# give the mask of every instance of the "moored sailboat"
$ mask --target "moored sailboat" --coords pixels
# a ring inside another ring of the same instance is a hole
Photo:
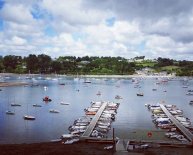
[[[25,115],[23,116],[24,120],[35,120],[35,117],[30,115]]]
[[[35,120],[35,117],[31,115],[28,115],[28,102],[27,104],[27,115],[25,115],[23,116],[24,120]]]
[[[8,110],[6,112],[7,115],[14,115],[15,113],[14,111],[11,111],[9,107],[10,107],[10,105],[8,100]],[[9,100],[9,99],[8,99]]]

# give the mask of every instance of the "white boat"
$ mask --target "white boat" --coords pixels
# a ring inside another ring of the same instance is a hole
[[[189,119],[182,116],[176,116],[176,119],[181,122],[182,120],[182,122],[191,121]]]
[[[44,91],[47,91],[48,89],[48,87],[46,86],[44,86]]]
[[[50,140],[50,142],[61,142],[63,140],[61,139],[52,139],[54,140]]]
[[[106,106],[111,107],[116,107],[120,105],[117,103],[108,103],[108,105]]]
[[[119,95],[117,95],[116,94],[115,99],[121,99],[123,98]]]
[[[22,117],[26,120],[35,120],[35,117],[34,116],[26,115]]]
[[[87,128],[87,126],[81,126],[77,125],[79,126],[74,125],[72,126],[70,126],[69,129],[70,131],[75,130],[83,130]]]
[[[188,86],[182,86],[182,88],[188,88]]]
[[[74,135],[75,135],[83,133],[87,130],[84,129],[80,129],[82,130],[76,130],[69,132]]]
[[[91,108],[100,108],[100,105],[92,105]]]
[[[80,137],[78,135],[68,134],[64,134],[60,137],[63,138],[69,138]]]
[[[73,122],[77,123],[90,123],[90,120],[86,119],[78,119]]]
[[[191,105],[193,105],[193,100],[192,100],[188,103]]]
[[[50,109],[49,112],[52,113],[59,113],[59,111],[54,109]]]
[[[191,122],[185,121],[181,121],[180,123],[185,126],[190,126],[191,124]]]
[[[113,115],[111,114],[106,114],[102,113],[101,117],[111,117]]]
[[[108,126],[108,127],[112,124],[108,123],[104,123],[100,121],[96,123],[99,125],[104,126]]]
[[[175,135],[177,134],[174,132],[169,132],[165,133],[165,136],[169,137]]]
[[[167,123],[170,123],[170,119],[168,118],[157,118],[155,121],[155,122],[160,123],[165,123],[163,124]]]
[[[104,147],[105,150],[108,150],[113,149],[113,145],[108,146]]]
[[[74,123],[75,126],[86,126],[90,123]]]
[[[178,109],[174,110],[169,110],[171,114],[176,115],[182,115],[183,113],[183,111]]]
[[[13,103],[11,103],[11,106],[21,106],[21,104]]]
[[[6,114],[11,115],[15,115],[15,112],[8,110],[7,109]]]
[[[70,103],[65,102],[61,101],[60,104],[63,105],[69,105]]]
[[[101,94],[101,92],[99,90],[98,93],[95,95],[100,96]]]
[[[41,105],[37,104],[33,104],[33,107],[43,107]]]
[[[72,144],[79,141],[79,139],[77,138],[72,138],[74,139],[70,139],[63,143],[66,144]]]
[[[85,111],[88,112],[97,112],[99,108],[86,108]]]
[[[109,110],[108,111],[106,110],[102,112],[105,114],[114,114],[115,116],[116,112],[115,111]]]
[[[191,96],[193,95],[193,93],[189,92],[187,93],[186,94],[186,95]]]
[[[188,141],[183,135],[175,134],[171,136],[170,137],[170,138],[174,138],[182,142],[188,142]]]
[[[142,93],[137,93],[137,96],[144,96],[144,94]]]
[[[10,106],[9,99],[8,100],[8,110],[6,112],[7,115],[14,115],[15,113],[15,112],[10,110]]]

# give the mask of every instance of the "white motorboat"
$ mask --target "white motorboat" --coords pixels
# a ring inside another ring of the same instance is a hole
[[[61,101],[60,104],[63,105],[69,105],[70,103],[65,102]]]
[[[72,144],[79,141],[79,139],[77,138],[74,138],[70,139],[63,143],[66,144]]]
[[[123,98],[119,95],[117,95],[116,94],[115,99],[121,99]]]
[[[87,130],[83,129],[80,129],[82,130],[74,130],[70,132],[70,133],[74,135],[77,134],[75,135],[83,133]]]
[[[11,115],[15,115],[15,112],[8,110],[7,109],[6,114]]]
[[[86,123],[80,122],[82,123],[74,123],[75,126],[86,126],[90,123]]]
[[[137,93],[137,96],[144,96],[144,94],[142,93]]]
[[[69,129],[70,131],[75,130],[83,130],[87,128],[87,126],[81,126],[77,125],[79,126],[74,125],[72,126],[70,126]]]
[[[165,133],[165,136],[169,137],[175,135],[177,134],[174,132],[169,132]]]
[[[34,116],[26,115],[22,117],[26,120],[35,120],[35,117]]]
[[[33,104],[33,107],[43,107],[41,105],[37,104]]]
[[[49,112],[52,113],[59,113],[59,111],[54,109],[50,109]]]
[[[64,134],[60,137],[63,139],[64,138],[70,138],[79,137],[79,135],[68,134]]]
[[[21,104],[13,103],[11,103],[11,106],[21,106]]]

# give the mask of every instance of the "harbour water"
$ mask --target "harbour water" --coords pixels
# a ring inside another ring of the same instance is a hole
[[[193,100],[193,96],[186,94],[188,90],[193,90],[193,80],[189,79],[188,81],[181,78],[170,79],[166,82],[162,81],[164,79],[148,78],[138,79],[138,83],[132,82],[131,78],[126,79],[116,78],[76,78],[64,76],[65,77],[45,77],[35,76],[31,79],[26,79],[25,77],[13,76],[11,77],[7,77],[2,80],[7,81],[12,81],[27,82],[33,85],[31,86],[21,86],[3,87],[0,93],[0,143],[4,144],[9,143],[26,143],[50,141],[52,139],[57,139],[64,133],[68,133],[68,127],[73,124],[74,120],[85,115],[84,109],[90,106],[90,101],[109,101],[120,102],[120,105],[118,109],[115,122],[112,123],[112,127],[115,128],[115,133],[118,138],[135,138],[132,133],[136,133],[141,130],[147,131],[150,130],[159,131],[151,121],[151,114],[144,105],[147,104],[155,104],[159,102],[170,104],[174,104],[184,112],[184,116],[190,118],[193,124],[193,106],[189,105],[189,101]],[[35,116],[36,120],[32,121],[28,121],[23,119],[22,117],[27,114]],[[42,100],[44,96],[48,96],[53,100],[47,103]],[[10,110],[15,112],[15,115],[7,115],[5,110]],[[56,109],[60,111],[59,113],[50,113],[49,109]],[[19,107],[14,107],[10,105],[14,102],[22,105]],[[136,96],[137,92],[143,92],[145,96]],[[115,95],[120,95],[123,99],[116,100]],[[60,105],[61,101],[69,103],[69,105]],[[38,104],[43,107],[33,107],[33,104]],[[95,95],[100,91],[102,95]],[[156,91],[152,91],[153,87]],[[187,89],[182,87],[187,86]],[[111,131],[108,136],[111,136]]]

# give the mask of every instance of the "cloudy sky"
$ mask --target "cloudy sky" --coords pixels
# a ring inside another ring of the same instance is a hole
[[[167,57],[179,60],[193,60],[193,0],[107,0],[0,0],[0,55],[4,56],[10,54],[25,56],[31,53],[36,54],[47,54],[54,58],[60,56],[72,55],[73,56],[121,56],[127,58],[144,55],[148,58]]]

